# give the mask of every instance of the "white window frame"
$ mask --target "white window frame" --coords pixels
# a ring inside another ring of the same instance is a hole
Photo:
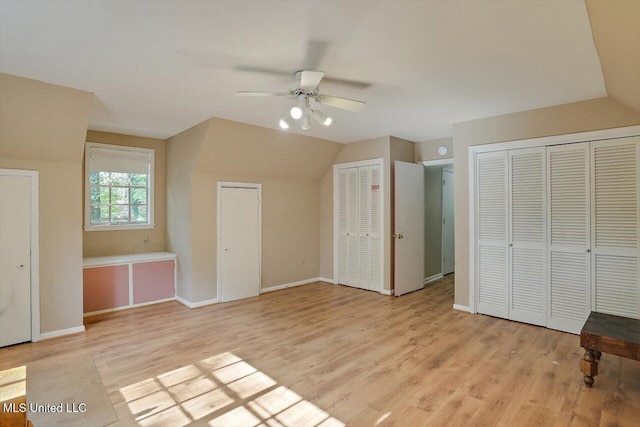
[[[85,175],[84,180],[85,192],[84,215],[84,231],[109,231],[122,230],[151,229],[155,228],[154,217],[154,202],[155,150],[147,148],[116,145],[91,142],[87,142],[85,146]],[[150,160],[148,186],[148,202],[147,207],[148,219],[148,223],[144,224],[111,224],[97,225],[91,224],[91,195],[90,172],[90,160],[89,156],[90,148],[101,148],[145,153],[150,155]]]

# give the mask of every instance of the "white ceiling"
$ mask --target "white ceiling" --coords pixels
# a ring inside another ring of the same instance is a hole
[[[606,92],[600,62],[593,41],[584,1],[295,1],[20,1],[0,0],[0,71],[94,92],[96,99],[90,118],[90,129],[166,138],[213,116],[273,128],[292,102],[284,98],[247,98],[233,96],[236,90],[286,91],[293,78],[245,70],[255,68],[292,72],[305,67],[306,48],[324,43],[327,48],[316,66],[330,77],[371,83],[366,89],[325,82],[321,92],[368,102],[363,113],[355,113],[320,107],[336,119],[330,129],[316,125],[310,132],[292,131],[341,142],[350,142],[389,134],[417,142],[451,135],[451,123],[604,96]]]

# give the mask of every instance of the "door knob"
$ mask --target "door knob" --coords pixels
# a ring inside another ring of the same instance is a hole
[[[399,234],[395,235],[394,233],[393,237],[398,239],[402,239],[404,237],[403,234]]]
[[[25,266],[25,264],[19,264],[16,268],[20,270],[24,270]]]

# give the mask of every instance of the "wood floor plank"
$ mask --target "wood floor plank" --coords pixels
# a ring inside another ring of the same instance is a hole
[[[223,425],[235,422],[269,426],[332,425],[385,426],[442,425],[455,426],[570,425],[635,426],[640,416],[640,362],[604,355],[599,366],[600,373],[592,390],[584,387],[578,364],[582,354],[577,336],[521,323],[453,310],[453,274],[420,290],[399,298],[320,282],[261,295],[255,298],[193,309],[171,302],[85,318],[86,333],[0,349],[0,370],[48,359],[58,363],[84,354],[92,357],[120,420],[117,425]]]

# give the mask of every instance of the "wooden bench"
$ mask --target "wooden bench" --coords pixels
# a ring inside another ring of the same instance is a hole
[[[580,346],[586,349],[581,364],[581,370],[584,374],[584,381],[587,387],[593,387],[594,378],[598,373],[598,362],[603,352],[610,354],[640,361],[640,320],[601,313],[591,312],[580,334]]]

